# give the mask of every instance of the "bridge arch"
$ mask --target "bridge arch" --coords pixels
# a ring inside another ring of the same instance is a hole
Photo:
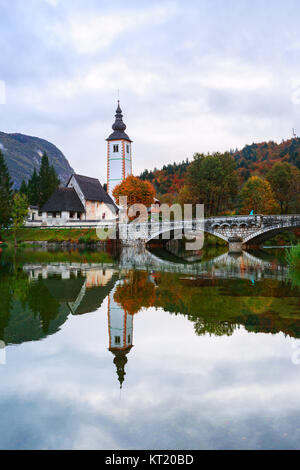
[[[161,240],[161,238],[164,234],[170,233],[173,235],[177,233],[178,235],[180,234],[182,235],[181,239],[184,235],[190,236],[189,235],[193,236],[197,235],[194,231],[186,229],[182,226],[181,228],[172,229],[168,229],[168,228],[160,230],[156,232],[147,238],[146,243],[150,243],[152,241],[157,240]],[[206,233],[215,236],[215,237],[227,242],[228,244],[228,239],[226,235],[209,229],[204,228],[203,230],[198,232],[199,236]],[[167,242],[168,241],[167,237],[165,240],[162,240],[163,241]],[[170,239],[176,238],[172,235]]]
[[[246,237],[243,243],[249,245],[259,245],[265,242],[266,241],[271,239],[280,234],[280,233],[291,232],[296,228],[298,227],[292,226],[290,227],[279,227],[263,231],[263,230],[260,231],[255,234]],[[300,224],[299,227],[300,229]]]

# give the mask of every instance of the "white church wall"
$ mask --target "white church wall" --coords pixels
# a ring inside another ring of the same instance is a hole
[[[131,174],[131,164],[130,159],[129,161],[126,157],[125,162],[125,178]]]
[[[118,141],[112,141],[108,142],[108,191],[111,197],[115,187],[125,178],[131,174],[132,174],[131,151],[131,143],[124,140]],[[114,146],[118,145],[118,151],[114,153]]]
[[[123,175],[122,173],[123,173],[122,169],[123,163],[122,159],[110,159],[110,180],[121,179],[122,179]]]

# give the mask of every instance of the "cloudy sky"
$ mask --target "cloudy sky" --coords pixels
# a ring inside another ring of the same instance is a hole
[[[280,141],[291,137],[293,127],[300,132],[300,60],[299,0],[165,0],[154,1],[57,0],[0,0],[0,102],[4,102],[4,82],[6,91],[6,101],[0,107],[0,130],[6,132],[21,132],[50,140],[61,149],[77,172],[100,177],[104,182],[106,171],[106,138],[110,132],[116,105],[118,88],[128,133],[134,142],[133,168],[136,175],[146,168],[160,167],[165,163],[191,158],[194,153],[239,148],[249,143],[270,140]]]

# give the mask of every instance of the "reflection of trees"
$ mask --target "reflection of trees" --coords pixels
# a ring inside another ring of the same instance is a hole
[[[211,336],[231,336],[237,328],[237,325],[228,323],[229,322],[206,321],[201,318],[196,318],[194,317],[189,319],[194,322],[194,327],[196,334],[200,336],[203,335],[208,334]]]
[[[31,339],[38,339],[48,332],[51,321],[55,319],[59,312],[59,304],[51,295],[41,280],[31,284],[27,275],[23,270],[22,266],[18,258],[12,257],[8,250],[0,259],[0,339],[8,343],[17,343],[22,342],[25,337],[27,341]],[[42,324],[42,334],[40,324]],[[11,326],[14,325],[13,332]]]
[[[213,335],[231,335],[239,325],[244,326],[247,331],[254,332],[276,333],[281,332],[292,337],[300,338],[299,289],[292,286],[287,282],[272,280],[264,280],[253,285],[249,280],[234,280],[226,279],[222,280],[201,278],[193,280],[177,275],[161,272],[159,285],[156,294],[155,306],[175,314],[185,314],[194,324],[196,333],[200,335],[207,333]]]
[[[4,331],[8,324],[10,319],[10,315],[14,301],[26,302],[26,298],[29,290],[29,283],[27,275],[23,271],[21,266],[14,260],[14,264],[8,261],[6,256],[1,251],[0,255],[0,339],[4,341]]]
[[[8,276],[8,269],[2,265],[0,269],[0,300],[1,298],[0,305],[0,339],[4,341],[4,330],[8,323],[9,322],[11,306],[12,306],[13,292],[13,286],[11,280]]]
[[[300,337],[300,318],[297,298],[299,294],[298,288],[293,290],[289,284],[281,281],[267,280],[253,284],[246,280],[226,280],[209,279],[183,280],[181,276],[168,273],[161,273],[152,275],[154,282],[149,281],[149,274],[145,272],[131,271],[124,282],[118,285],[113,299],[121,305],[124,310],[132,314],[136,313],[143,308],[148,308],[152,306],[163,308],[167,312],[186,315],[194,324],[195,331],[197,335],[231,336],[239,326],[243,326],[247,331],[254,332],[276,333],[281,332],[293,337]],[[290,302],[286,302],[289,297]]]
[[[147,272],[137,271],[131,271],[125,280],[117,286],[114,296],[114,300],[121,305],[124,310],[130,314],[137,314],[143,307],[148,308],[154,305],[155,301],[155,286],[149,279],[149,275]]]
[[[36,317],[38,315],[42,323],[42,328],[44,333],[48,332],[51,321],[55,320],[59,312],[59,304],[56,300],[50,293],[47,288],[44,284],[42,280],[39,279],[38,281],[32,284],[27,296],[26,302]]]

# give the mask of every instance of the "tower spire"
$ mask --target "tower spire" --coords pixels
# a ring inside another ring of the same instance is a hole
[[[118,350],[114,349],[114,350],[110,349],[110,350],[113,354],[115,356],[113,361],[116,367],[117,371],[118,380],[120,384],[120,389],[122,389],[125,378],[126,373],[125,370],[125,366],[128,361],[127,355],[132,347],[129,347],[124,350]]]
[[[106,139],[107,141],[118,140],[123,140],[127,141],[131,143],[132,142],[128,135],[125,133],[126,127],[127,127],[123,121],[123,115],[122,110],[120,106],[120,101],[118,98],[117,103],[118,103],[115,116],[115,121],[112,126],[112,128],[114,132]]]
[[[132,158],[131,145],[132,141],[126,133],[125,134],[126,126],[123,120],[123,114],[120,105],[120,101],[118,98],[117,103],[117,107],[115,115],[115,121],[112,126],[113,131],[106,140],[107,142],[107,191],[113,198],[113,191],[116,186],[132,173]]]
[[[120,107],[120,100],[118,100],[118,106],[116,110],[115,119],[116,117],[115,122],[112,126],[112,129],[115,131],[125,132],[127,126],[125,124],[123,121],[123,116],[122,111]]]

